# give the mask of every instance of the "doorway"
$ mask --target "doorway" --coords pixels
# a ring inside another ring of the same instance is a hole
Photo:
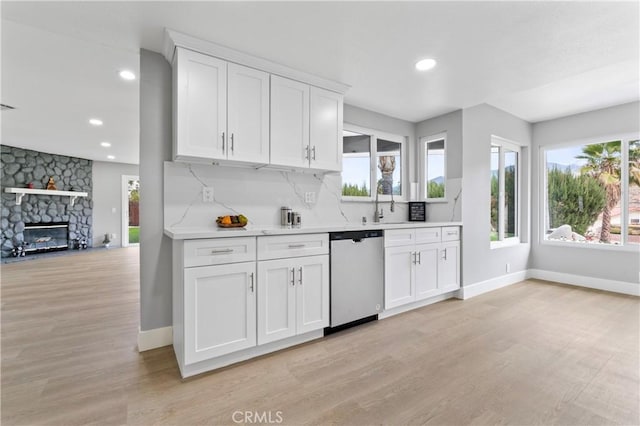
[[[139,176],[122,175],[122,211],[123,215],[122,220],[122,246],[125,247],[139,244],[139,235],[140,231],[139,218],[139,211],[140,185]]]

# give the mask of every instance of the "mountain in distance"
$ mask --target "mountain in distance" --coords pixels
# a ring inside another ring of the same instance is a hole
[[[437,184],[443,184],[444,182],[444,178],[443,176],[439,176],[430,180],[429,181],[429,182],[433,182]]]

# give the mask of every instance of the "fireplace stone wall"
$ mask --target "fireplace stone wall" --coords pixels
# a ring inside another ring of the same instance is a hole
[[[13,247],[23,241],[24,223],[38,223],[69,222],[69,239],[84,238],[90,247],[92,243],[92,161],[90,160],[23,149],[0,144],[0,184],[2,188],[1,200],[0,233],[1,240],[0,247],[2,257],[10,256]],[[46,189],[50,176],[54,179],[58,190],[88,192],[88,197],[77,197],[74,206],[70,206],[69,196],[38,195],[28,194],[23,197],[21,205],[16,205],[16,195],[4,193],[4,188],[11,187],[26,188],[30,182],[37,189]]]

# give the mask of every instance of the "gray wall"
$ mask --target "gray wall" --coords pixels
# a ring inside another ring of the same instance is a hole
[[[540,161],[539,154],[540,148],[549,145],[602,137],[606,139],[611,136],[640,131],[640,103],[636,102],[533,124],[533,146],[535,154],[532,159],[533,183],[532,235],[532,245],[531,268],[619,281],[639,283],[640,259],[637,252],[618,250],[579,247],[555,247],[540,243],[541,198],[543,194],[540,181]]]
[[[161,54],[141,49],[140,58],[140,162],[139,170],[140,178],[140,299],[141,331],[169,326],[172,324],[171,249],[171,240],[163,234],[163,162],[171,159],[172,115],[171,67]]]
[[[420,151],[418,147],[420,143],[420,138],[431,136],[443,132],[447,132],[446,159],[446,186],[445,195],[447,203],[429,203],[427,208],[428,218],[432,221],[460,221],[462,198],[460,182],[463,176],[462,167],[463,139],[463,110],[459,110],[417,123],[416,128],[416,153],[413,164],[417,182],[420,178]]]
[[[531,124],[503,111],[488,105],[484,104],[463,110],[463,150],[462,161],[464,202],[462,206],[463,235],[462,246],[463,285],[467,286],[487,280],[497,278],[506,274],[506,263],[510,263],[512,273],[527,270],[530,245],[525,243],[507,247],[490,249],[490,156],[491,136],[495,135],[512,141],[526,147],[531,146]],[[522,218],[526,218],[530,207],[528,186],[529,162],[527,149],[524,149],[521,161],[523,182],[521,189],[521,204]],[[520,233],[526,242],[529,233],[528,224],[523,222]]]
[[[94,191],[93,204],[93,246],[100,247],[104,238],[104,233],[116,234],[116,238],[111,240],[111,247],[118,247],[122,245],[122,176],[127,175],[138,176],[139,168],[137,165],[109,162],[104,162],[94,161],[92,170],[93,174],[93,187]]]

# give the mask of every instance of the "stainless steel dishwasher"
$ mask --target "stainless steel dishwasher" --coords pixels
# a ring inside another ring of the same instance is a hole
[[[376,319],[383,306],[383,286],[384,278],[383,259],[384,253],[383,230],[367,230],[365,231],[351,231],[330,233],[330,327],[325,330],[326,334]]]

